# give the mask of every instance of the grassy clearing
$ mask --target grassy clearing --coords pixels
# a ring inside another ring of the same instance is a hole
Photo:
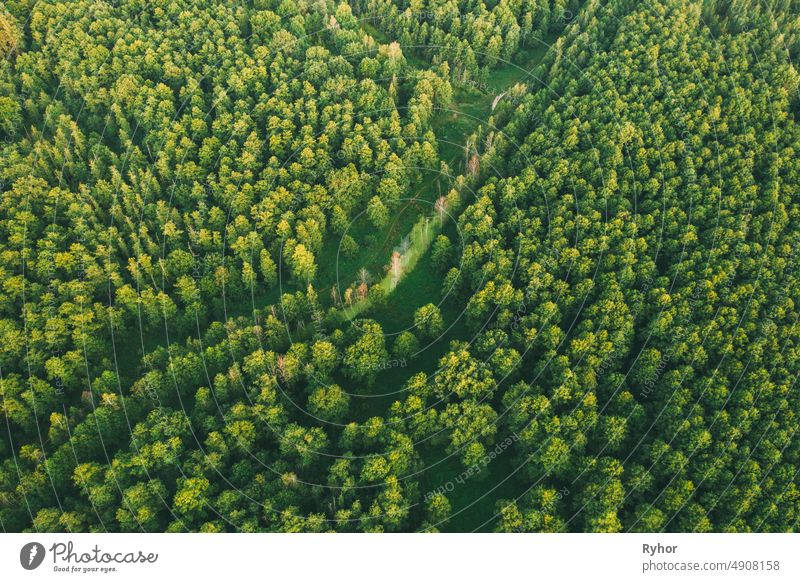
[[[438,221],[434,216],[430,203],[439,196],[449,191],[450,181],[448,177],[431,172],[409,198],[401,202],[389,226],[381,233],[376,233],[363,214],[347,231],[355,240],[364,242],[356,256],[348,259],[340,255],[338,242],[327,245],[320,258],[320,271],[318,279],[321,295],[335,283],[341,288],[351,285],[361,268],[365,268],[386,292],[396,295],[395,288],[399,280],[414,269],[418,260],[425,253],[438,232]],[[499,93],[519,82],[531,82],[531,71],[546,54],[547,44],[522,51],[519,58],[520,65],[507,64],[497,69],[483,92],[475,88],[457,89],[450,107],[438,111],[432,123],[439,145],[440,158],[446,162],[453,172],[460,172],[465,165],[464,146],[470,135],[490,117],[492,102]],[[405,232],[411,246],[402,254],[400,274],[392,268],[391,256],[403,239]],[[369,310],[369,302],[365,300],[346,309],[346,318],[351,319]],[[391,308],[396,310],[397,302],[393,299]],[[365,30],[371,30],[367,24]]]
[[[375,280],[382,280],[386,274],[392,252],[401,242],[404,237],[413,230],[420,217],[430,213],[434,201],[440,192],[445,193],[447,185],[443,183],[444,178],[437,172],[429,171],[414,191],[406,198],[401,200],[390,207],[391,213],[389,223],[383,230],[377,231],[364,214],[353,221],[346,233],[360,243],[358,254],[353,257],[346,257],[340,251],[340,237],[329,237],[318,260],[317,288],[321,297],[327,296],[327,292],[335,283],[340,289],[348,286],[356,280],[358,272],[364,267]]]

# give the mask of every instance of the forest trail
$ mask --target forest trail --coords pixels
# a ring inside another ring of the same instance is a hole
[[[532,72],[546,55],[549,44],[545,42],[542,48],[521,51],[518,64],[508,63],[493,72],[491,82],[483,85],[483,90],[455,87],[453,98],[448,108],[436,112],[432,123],[439,147],[440,157],[456,175],[465,175],[468,171],[464,155],[464,149],[470,137],[483,124],[487,123],[499,102],[515,84],[530,82]],[[442,230],[446,221],[446,207],[443,214],[437,211],[425,212],[424,207],[432,204],[439,194],[448,192],[454,178],[439,175],[423,182],[410,198],[396,214],[380,246],[385,257],[382,267],[386,272],[374,286],[379,286],[387,296],[393,292],[402,279],[415,268],[419,259],[429,248],[433,240]],[[400,243],[389,250],[387,244],[389,240],[398,240],[396,230],[402,214],[413,207],[420,209],[419,216],[405,236],[399,238]],[[343,308],[342,313],[347,320],[352,320],[370,307],[370,299],[365,298]],[[366,31],[380,37],[381,42],[389,42],[382,34],[370,27]],[[412,56],[408,61],[418,66]]]

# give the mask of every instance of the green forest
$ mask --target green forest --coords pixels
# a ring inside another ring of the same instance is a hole
[[[0,532],[794,532],[800,530],[800,78],[800,0],[3,0],[0,17]]]

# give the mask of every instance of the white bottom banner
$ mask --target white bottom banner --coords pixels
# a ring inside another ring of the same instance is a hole
[[[321,580],[330,581],[391,580],[503,581],[564,579],[569,580],[740,580],[767,581],[800,580],[800,537],[794,534],[342,534],[5,534],[0,535],[0,571],[3,580],[133,580],[178,578],[184,580],[236,580],[254,577],[263,580]]]

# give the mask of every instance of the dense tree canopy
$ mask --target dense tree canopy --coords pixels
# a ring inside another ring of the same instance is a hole
[[[793,64],[800,53],[798,1],[617,0],[382,1],[253,0],[231,5],[203,0],[98,3],[87,0],[12,1],[0,8],[0,406],[0,526],[5,531],[659,531],[796,531],[800,517],[798,418],[800,263],[800,78]]]

